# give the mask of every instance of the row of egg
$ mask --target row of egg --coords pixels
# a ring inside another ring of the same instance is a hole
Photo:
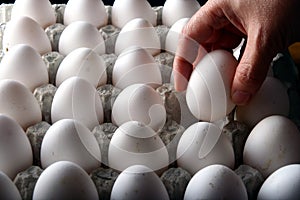
[[[66,26],[75,21],[86,21],[98,28],[107,25],[108,21],[108,15],[102,0],[91,0],[87,1],[83,0],[69,0],[66,5],[64,13],[64,18],[63,22]],[[111,20],[113,25],[122,29],[126,23],[135,18],[143,18],[150,22],[153,26],[157,26],[157,15],[147,0],[116,0],[112,7],[112,13]],[[57,18],[49,0],[16,0],[13,7],[11,15],[12,19],[22,16],[29,16],[40,24],[41,27],[45,28],[55,23]],[[167,0],[164,4],[162,14],[162,24],[171,27],[178,19],[190,17],[200,8],[200,4],[195,0]]]
[[[11,20],[5,29],[3,41],[3,48],[7,51],[15,44],[22,43],[26,43],[36,49],[41,55],[51,51],[51,45],[46,35],[43,30],[55,23],[55,18],[53,22],[54,12],[49,1],[41,1],[37,4],[31,0],[25,1],[16,1],[12,10]],[[106,25],[102,21],[107,21],[104,16],[101,17],[96,15],[104,15],[107,17],[102,1],[97,0],[95,1],[69,1],[65,8],[64,17],[65,21],[70,21],[63,23],[66,27],[61,36],[59,43],[59,49],[57,49],[61,54],[66,55],[78,47],[86,47],[94,49],[97,53],[102,54],[105,52],[105,45],[102,37],[98,30],[99,25],[95,24],[95,20],[101,21],[102,26]],[[159,53],[161,48],[164,48],[164,44],[160,44],[159,38],[153,27],[157,25],[148,17],[148,12],[137,8],[145,6],[152,12],[156,20],[156,14],[147,1],[136,1],[129,0],[129,2],[121,1],[116,1],[112,9],[112,19],[116,19],[124,21],[122,26],[115,25],[113,20],[113,25],[122,29],[121,33],[116,42],[115,53],[118,55],[125,49],[130,46],[135,45],[145,48],[153,55]],[[187,20],[176,25],[175,22],[181,19],[189,17],[199,9],[201,5],[195,6],[198,2],[194,0],[186,1],[178,0],[178,4],[189,4],[193,9],[189,11],[180,8],[181,14],[176,11],[176,18],[174,14],[170,27],[173,23],[177,33],[180,32]],[[166,5],[170,4],[170,8],[164,7],[165,13],[173,13],[175,8],[167,0]],[[166,45],[170,47],[170,51],[175,52],[176,43],[174,47],[174,42],[169,40]],[[126,15],[124,14],[130,7],[133,11]],[[176,38],[178,34],[173,33],[172,38]],[[42,9],[34,9],[37,5]],[[75,12],[80,8],[81,12]],[[92,12],[87,10],[93,8]],[[87,12],[83,14],[82,10]],[[44,20],[51,20],[46,22]],[[73,20],[68,20],[70,18]]]
[[[245,189],[240,179],[230,170],[234,164],[234,157],[231,144],[218,127],[213,124],[205,122],[198,122],[187,129],[180,139],[177,150],[177,164],[194,175],[187,189],[187,195],[197,196],[206,195],[238,195],[237,197],[245,199]],[[290,164],[300,162],[298,154],[299,150],[300,133],[295,125],[287,118],[280,116],[272,116],[263,120],[253,129],[246,142],[244,149],[244,163],[254,167],[260,171],[266,179],[267,186],[261,187],[271,187],[271,191],[266,190],[267,195],[274,195],[274,183],[268,179],[275,176],[277,169]],[[55,170],[60,176],[53,174],[51,166],[60,161],[70,161],[75,163],[87,173],[100,166],[100,150],[95,139],[86,127],[74,120],[64,119],[52,125],[43,139],[41,151],[41,161],[45,171],[40,178],[42,182],[49,181],[45,174],[51,177],[49,185],[55,184],[65,177]],[[137,164],[143,164],[160,174],[164,171],[160,169],[168,166],[168,154],[161,140],[152,129],[139,122],[130,122],[121,125],[114,134],[111,141],[108,154],[110,161],[109,166],[126,174],[126,169]],[[1,127],[7,129],[1,131],[1,158],[6,158],[1,163],[1,170],[10,175],[25,169],[31,165],[32,159],[30,145],[21,127],[14,120],[1,114]],[[281,191],[291,190],[289,195],[295,195],[294,185],[299,183],[298,179],[286,180],[286,176],[278,176],[283,181],[289,181]],[[237,182],[239,188],[235,188],[234,193],[223,193],[228,190],[226,184],[222,185],[222,181],[229,182]],[[129,188],[136,188],[135,182],[126,179],[127,187],[120,187],[123,191]],[[290,178],[299,176],[299,166],[298,171],[295,169],[285,173]],[[136,171],[132,176],[143,177],[145,172]],[[68,195],[68,189],[61,187],[62,192],[56,194],[61,195]],[[148,188],[138,184],[141,190]],[[214,164],[223,164],[214,168]],[[276,184],[282,184],[278,178]],[[199,191],[199,184],[203,188]],[[266,139],[261,139],[262,134]],[[226,173],[222,177],[220,173]],[[217,185],[214,188],[210,184]],[[210,186],[210,189],[204,188]]]

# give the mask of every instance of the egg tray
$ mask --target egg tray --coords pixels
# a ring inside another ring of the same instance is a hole
[[[50,113],[52,101],[56,91],[55,80],[57,69],[64,58],[65,57],[57,52],[59,37],[65,27],[62,23],[65,4],[54,4],[53,7],[56,13],[57,19],[57,24],[52,25],[45,30],[51,42],[53,51],[42,56],[47,66],[49,77],[49,84],[36,88],[34,92],[34,95],[38,101],[42,111],[43,121],[28,128],[26,132],[32,147],[34,160],[33,166],[22,172],[17,175],[14,181],[23,199],[31,199],[35,183],[42,172],[40,161],[40,149],[43,138],[45,134],[51,125],[51,117]],[[97,126],[92,131],[98,142],[101,150],[102,162],[107,163],[107,155],[109,142],[114,132],[118,128],[111,121],[111,111],[114,101],[121,90],[112,85],[112,70],[117,57],[114,53],[114,44],[120,30],[111,24],[111,6],[105,6],[106,10],[109,16],[108,25],[103,27],[99,30],[105,40],[106,50],[106,54],[102,55],[107,68],[108,81],[106,85],[97,88],[104,108],[104,123]],[[159,55],[155,56],[155,61],[159,64],[162,74],[164,84],[156,89],[162,97],[167,113],[167,120],[165,126],[157,133],[166,145],[183,133],[186,128],[197,121],[191,114],[187,119],[181,119],[181,112],[182,102],[186,106],[184,93],[177,92],[169,82],[171,74],[174,56],[172,54],[162,51]],[[258,191],[264,180],[261,174],[256,170],[247,165],[243,165],[242,158],[243,146],[251,130],[244,124],[233,120],[232,114],[226,118],[226,124],[223,129],[223,133],[227,135],[232,143],[235,154],[235,173],[240,176],[246,186],[249,199],[255,199]],[[288,52],[284,52],[276,57],[272,64],[273,74],[287,85],[290,98],[290,117],[300,128],[300,109],[299,80],[297,68],[291,58]],[[184,169],[178,167],[174,161],[165,172],[160,177],[169,193],[170,199],[182,199],[186,187],[192,176]],[[89,175],[96,185],[100,199],[110,199],[110,193],[113,185],[119,173],[104,165],[94,171]],[[10,20],[10,14],[13,4],[0,4],[0,49],[2,49],[2,38],[6,23]],[[169,29],[167,26],[162,25],[162,6],[153,8],[157,15],[157,25],[155,28],[160,38],[161,44],[164,44],[165,39]],[[176,145],[168,148],[170,160],[175,160]],[[4,51],[0,50],[0,62],[4,55]]]

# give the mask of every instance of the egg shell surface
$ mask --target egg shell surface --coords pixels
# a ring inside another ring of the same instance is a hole
[[[235,106],[231,99],[231,91],[230,93],[231,86],[235,72],[236,67],[238,63],[231,53],[224,50],[215,50],[205,55],[200,61],[197,65],[190,78],[187,89],[186,94],[187,105],[192,113],[196,118],[200,120],[213,122],[222,119],[232,111]]]
[[[151,7],[151,6],[147,0],[115,0],[112,9],[112,24],[117,27],[122,29],[125,25],[127,23],[131,20],[137,18],[143,18],[150,22],[153,26],[156,26],[157,22],[156,24],[157,17],[154,11]]]
[[[78,48],[69,53],[62,61],[59,66],[56,76],[56,84],[57,88],[63,81],[73,76],[80,77],[88,81],[96,87],[106,84],[107,80],[106,66],[101,56],[99,56],[96,52],[89,48],[81,47],[83,48]]]
[[[206,122],[199,122],[192,125],[184,132],[179,141],[177,149],[177,162],[178,166],[188,171],[189,173],[194,174],[203,168],[213,164],[222,164],[232,168],[234,167],[234,155],[233,148],[231,143],[225,135],[223,135],[221,129],[214,124]]]
[[[17,81],[9,79],[5,79],[0,81],[0,113],[4,114],[13,118],[20,124],[25,131],[29,126],[36,124],[42,120],[42,115],[40,107],[37,101],[29,89],[27,88],[21,83]]]
[[[106,25],[108,21],[108,16],[106,12],[105,7],[102,0],[69,0],[66,5],[64,13],[64,25],[68,25],[75,21],[84,21],[88,22],[94,26],[98,28],[102,27]]]
[[[46,133],[43,139],[41,147],[41,163],[43,168],[46,168],[55,162],[60,161],[70,161],[76,163],[88,172],[89,172],[101,166],[101,154],[99,146],[96,139],[93,135],[89,129],[79,122],[75,120],[71,119],[62,119],[51,126]]]
[[[145,49],[138,47],[134,46],[126,49],[119,55],[115,63],[113,70],[112,78],[113,85],[121,89],[123,89],[133,84],[141,83],[150,85],[155,88],[156,88],[162,84],[162,77],[161,72],[159,66],[155,61],[153,57]]]
[[[168,153],[166,147],[158,135],[149,127],[140,122],[134,121],[130,121],[123,124],[117,129],[112,138],[110,142],[108,154],[108,159],[110,167],[119,171],[123,171],[124,170],[132,165],[144,165],[156,171],[161,174],[161,170],[168,166],[169,162],[169,158]]]
[[[51,2],[48,0],[16,0],[14,3],[11,13],[11,19],[14,19],[22,16],[26,16],[31,18],[41,25],[41,27],[45,28],[55,23],[56,22],[56,18],[54,10],[52,7]]]
[[[157,175],[149,168],[145,166],[141,165],[133,165],[124,170],[117,178],[112,189],[111,196],[111,200],[121,199],[125,199],[138,200],[143,199],[148,200],[155,199],[168,200],[169,198],[167,191],[164,185]]]
[[[135,84],[127,87],[123,90],[121,92],[116,99],[113,105],[112,110],[112,122],[120,127],[124,123],[130,121],[138,121],[142,122],[153,129],[153,130],[157,131],[163,127],[165,123],[166,119],[166,111],[161,98],[159,94],[151,87],[147,85],[143,84]]]
[[[9,199],[20,200],[22,199],[19,192],[17,188],[10,178],[4,173],[1,170],[0,173],[0,186],[1,190],[0,195],[0,199]]]
[[[33,157],[32,152],[31,145],[24,131],[17,122],[13,119],[5,115],[0,114],[0,173],[4,172],[9,178],[13,180],[18,173],[30,167],[33,163]],[[1,186],[1,190],[3,189]]]
[[[96,27],[89,23],[85,21],[75,21],[68,25],[63,31],[60,37],[58,46],[59,50],[59,53],[66,56],[67,55],[74,50],[81,47],[85,47],[93,49],[96,52],[100,55],[104,54],[106,50],[105,49],[105,44],[104,40],[102,36]]]
[[[244,148],[243,157],[244,163],[251,166],[261,172],[261,173],[265,178],[267,177],[276,170],[285,165],[297,163],[300,163],[300,134],[298,129],[296,125],[289,119],[285,117],[277,115],[275,115],[266,118],[259,122],[253,129],[247,139]]]
[[[52,51],[52,49],[50,41],[44,30],[37,22],[30,18],[25,16],[23,16],[12,20],[8,22],[4,31],[3,36],[3,48],[7,53],[14,45],[19,44],[26,44],[32,47],[38,52],[42,55]]]
[[[67,199],[80,199],[84,200],[88,199],[93,200],[97,200],[99,199],[96,187],[92,180],[89,176],[81,167],[74,163],[67,161],[60,161],[53,164],[46,168],[40,176],[36,183],[33,194],[33,200],[50,199],[64,200]]]
[[[104,117],[102,103],[99,95],[94,86],[84,79],[77,77],[71,77],[64,81],[57,90],[54,96],[51,109],[51,116],[52,124],[62,119],[75,119],[83,124],[91,130],[97,125],[103,122]]]
[[[151,23],[145,19],[141,18],[135,18],[128,22],[121,30],[116,40],[115,47],[115,54],[119,55],[122,51],[129,47],[134,46],[139,46],[147,50],[152,56],[159,54],[161,50],[161,46],[159,37],[156,31]]]
[[[184,197],[185,200],[208,199],[247,199],[247,191],[242,181],[238,175],[236,175],[234,171],[227,167],[222,165],[210,165],[197,172],[192,178],[189,183],[186,189]]]
[[[263,83],[261,87],[248,104],[244,106],[237,106],[236,113],[236,117],[237,121],[243,122],[252,128],[259,122],[263,119],[269,116],[273,115],[277,115],[288,116],[289,114],[289,101],[288,90],[286,86],[279,80],[273,77],[267,77]]]
[[[22,83],[32,91],[32,92],[38,87],[49,82],[48,73],[46,66],[40,55],[31,47],[27,45],[23,44],[18,44],[13,46],[11,50],[7,53],[6,53],[1,62],[0,67],[0,80],[7,79],[13,79],[18,81]]]
[[[257,198],[258,200],[265,199],[297,199],[300,195],[300,164],[291,164],[293,165],[288,165],[280,168],[271,174],[265,181],[261,187]]]

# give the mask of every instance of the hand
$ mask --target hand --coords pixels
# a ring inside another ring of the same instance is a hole
[[[193,69],[193,62],[200,59],[203,55],[203,47],[207,52],[216,49],[233,49],[240,43],[242,38],[246,38],[247,42],[245,48],[245,50],[237,67],[233,81],[231,91],[231,97],[234,103],[241,105],[247,104],[251,98],[259,89],[265,78],[272,60],[278,52],[285,50],[288,46],[294,42],[299,41],[300,37],[300,0],[294,0],[284,1],[280,0],[208,0],[206,4],[193,16],[183,30],[183,37],[180,39],[173,66],[175,82],[175,88],[180,91],[186,89],[187,83]],[[197,46],[198,42],[201,46]]]

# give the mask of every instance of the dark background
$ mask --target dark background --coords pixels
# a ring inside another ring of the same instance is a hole
[[[163,5],[165,1],[166,0],[148,0],[149,3],[153,6],[163,6]],[[68,0],[50,0],[51,3],[54,4],[62,3],[66,4]],[[105,5],[113,5],[114,0],[102,0]],[[14,3],[14,0],[1,0],[1,3]],[[198,3],[199,1],[200,5],[202,5],[207,1],[205,0],[198,0]]]

